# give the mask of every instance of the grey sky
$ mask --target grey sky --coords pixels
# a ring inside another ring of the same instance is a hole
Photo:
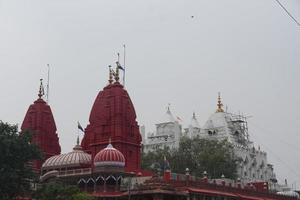
[[[300,96],[299,92],[300,58],[300,27],[293,22],[274,0],[202,0],[142,1],[134,0],[130,1],[118,0],[110,1],[92,0],[0,0],[0,89],[1,93],[0,104],[0,120],[21,124],[28,106],[36,99],[40,77],[46,78],[47,69],[46,64],[51,63],[51,77],[50,102],[55,118],[63,152],[69,152],[75,143],[78,119],[84,127],[88,122],[89,113],[98,91],[107,84],[108,66],[116,61],[116,52],[122,53],[122,45],[127,44],[127,66],[126,87],[135,106],[139,124],[145,124],[148,132],[154,130],[154,125],[162,117],[169,102],[172,112],[184,120],[184,125],[188,124],[194,110],[202,126],[215,109],[218,90],[222,93],[223,102],[231,112],[242,112],[253,117],[249,119],[250,138],[264,150],[268,152],[269,162],[274,163],[279,181],[287,177],[290,183],[296,182],[300,186],[299,130],[300,118]],[[280,0],[299,21],[300,19],[300,0]]]

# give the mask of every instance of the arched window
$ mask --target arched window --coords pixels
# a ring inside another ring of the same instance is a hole
[[[116,178],[114,176],[110,176],[106,178],[106,191],[115,191],[116,187]]]
[[[80,190],[83,191],[85,190],[86,182],[84,179],[80,179],[77,184]]]
[[[87,187],[87,192],[94,192],[95,181],[91,178],[89,179],[88,180],[86,185]]]
[[[104,177],[100,176],[98,178],[97,176],[96,183],[96,191],[104,191],[104,187],[105,181]]]

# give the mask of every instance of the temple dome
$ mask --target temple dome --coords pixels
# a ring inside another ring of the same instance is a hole
[[[125,165],[125,159],[124,155],[110,144],[108,144],[108,146],[97,153],[94,159],[94,165],[97,167],[124,167]]]
[[[104,124],[108,118],[113,117],[112,115],[123,115],[123,117],[131,123],[135,124],[136,115],[134,107],[129,96],[127,92],[124,88],[119,82],[114,82],[116,83],[110,84],[103,89],[103,91],[100,91],[96,98],[92,108],[90,114],[89,120],[91,124],[93,123],[97,123]],[[117,105],[114,108],[113,112],[109,112],[109,106],[113,104]],[[117,102],[111,102],[115,100],[117,100]]]
[[[227,127],[228,125],[228,123],[226,119],[227,118],[230,116],[227,116],[228,114],[224,112],[215,112],[217,113],[213,113],[209,118],[203,127],[205,129],[210,129],[218,127]]]
[[[216,112],[211,115],[205,124],[203,128],[206,129],[218,128],[223,127],[228,127],[228,120],[231,118],[229,114],[223,110],[223,105],[221,100],[220,91],[218,94],[218,99],[217,108]]]
[[[169,105],[167,108],[167,112],[165,114],[162,119],[161,119],[159,124],[162,123],[172,123],[176,122],[176,121],[171,111],[170,110]]]
[[[42,170],[56,169],[65,168],[79,168],[85,166],[90,166],[91,164],[91,155],[87,153],[84,152],[79,144],[77,144],[73,149],[73,151],[68,153],[59,155],[53,156],[49,158],[44,162],[42,166]]]

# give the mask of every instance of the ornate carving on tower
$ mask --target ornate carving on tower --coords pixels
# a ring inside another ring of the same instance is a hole
[[[136,115],[134,107],[127,92],[119,82],[119,64],[118,61],[115,71],[110,68],[109,84],[101,91],[97,95],[90,113],[89,123],[85,130],[85,134],[82,141],[81,145],[85,151],[91,153],[93,158],[98,152],[106,147],[109,142],[110,137],[112,145],[121,152],[125,157],[126,162],[125,167],[125,171],[138,171],[140,168],[140,159],[141,137],[138,124],[136,120]],[[114,76],[115,82],[112,81],[112,74]]]
[[[113,70],[111,69],[111,65],[109,65],[109,84],[112,84],[113,82]]]
[[[32,142],[39,146],[44,156],[42,161],[33,161],[33,169],[39,171],[41,168],[43,161],[50,157],[54,155],[60,154],[61,150],[59,143],[59,139],[56,132],[56,126],[52,112],[50,107],[43,99],[44,92],[44,88],[42,82],[42,78],[39,89],[38,98],[34,103],[30,105],[24,118],[21,128],[22,132],[27,130],[31,131],[33,135]]]

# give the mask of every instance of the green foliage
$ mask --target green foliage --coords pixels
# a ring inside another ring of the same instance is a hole
[[[58,183],[52,182],[43,185],[33,194],[34,198],[38,199],[39,200],[93,200],[94,198],[89,194],[84,192],[80,192],[79,188],[76,186],[65,185],[61,183]]]
[[[167,158],[171,158],[172,154],[171,156],[172,153],[168,147],[164,147],[164,149],[158,149],[154,152],[148,152],[147,154],[143,153],[142,154],[142,162],[141,167],[144,169],[152,170],[156,170],[159,168],[163,168],[164,164],[163,159],[164,161],[164,156]]]
[[[18,129],[16,125],[11,125],[0,121],[0,175],[0,199],[11,199],[29,192],[30,186],[30,181],[34,179],[35,175],[32,170],[28,163],[28,162],[32,160],[41,158],[41,154],[37,146],[30,143],[31,139],[31,135],[28,131],[20,135],[18,133]]]
[[[78,193],[73,196],[73,200],[93,200],[94,198],[91,194],[83,192],[79,193]]]
[[[203,172],[206,170],[210,178],[220,178],[223,173],[227,178],[236,178],[236,162],[232,147],[226,140],[222,141],[202,139],[198,137],[191,139],[182,136],[178,149],[170,150],[167,148],[161,149],[151,152],[142,155],[142,167],[145,169],[153,169],[153,163],[159,163],[161,167],[164,165],[164,157],[165,155],[171,166],[171,171],[177,173],[185,173],[185,169],[188,168],[191,172],[191,174],[197,176],[202,177]]]

